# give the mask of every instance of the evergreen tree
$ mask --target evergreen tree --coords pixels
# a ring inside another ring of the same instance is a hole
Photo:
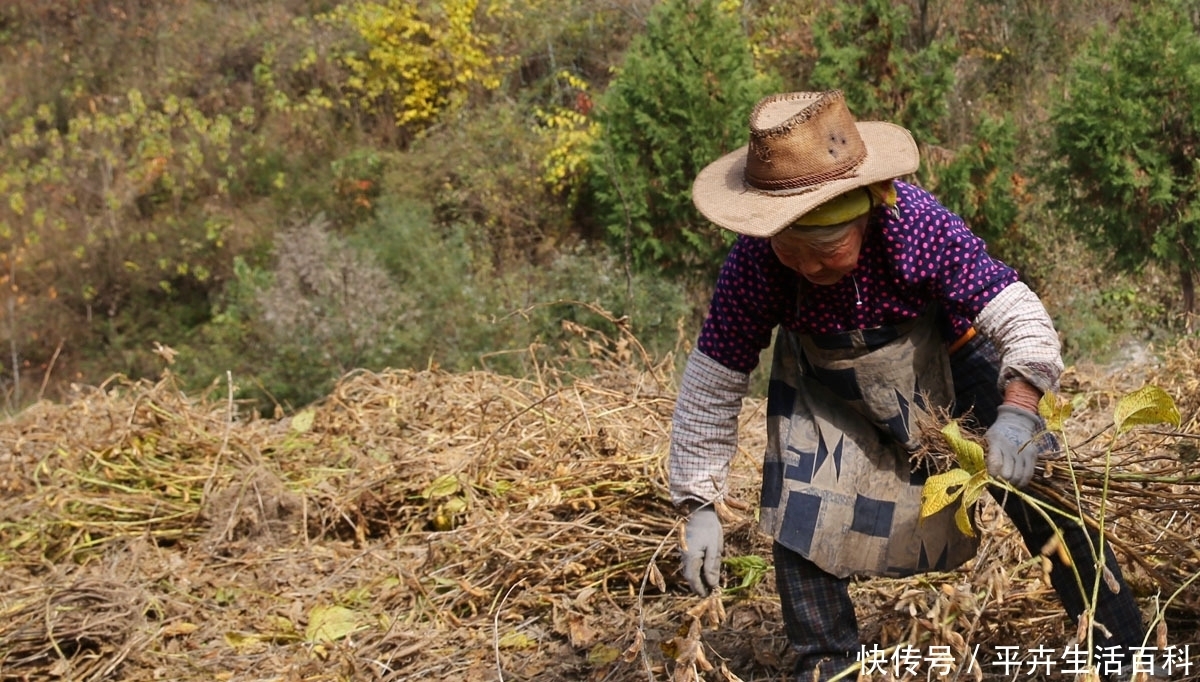
[[[747,38],[736,15],[720,9],[714,0],[667,0],[654,8],[643,34],[634,41],[608,90],[598,99],[596,114],[602,129],[592,153],[592,194],[597,219],[625,255],[627,267],[657,267],[669,273],[711,274],[723,256],[730,238],[703,219],[691,203],[691,181],[707,163],[747,143],[748,113],[760,98],[778,88],[775,79],[756,72]]]
[[[1122,269],[1135,272],[1154,261],[1178,271],[1189,325],[1195,306],[1195,278],[1200,256],[1200,27],[1191,3],[1179,0],[1161,0],[1132,13],[1114,34],[1098,32],[1071,63],[1063,96],[1052,108],[1053,154],[1058,162],[1050,176],[1057,190],[1058,206],[1072,227]]]
[[[953,68],[958,54],[952,39],[941,39],[914,20],[909,6],[889,0],[866,0],[852,3],[839,2],[823,12],[813,24],[813,39],[818,57],[806,90],[841,89],[851,109],[859,120],[886,120],[907,127],[919,143],[928,145],[939,142],[938,125],[947,112],[946,97],[954,82]]]
[[[975,128],[972,140],[956,148],[953,154],[944,158],[926,158],[920,174],[920,181],[935,193],[943,204],[965,220],[973,232],[988,242],[990,251],[1013,265],[1028,253],[1022,253],[1023,240],[1020,222],[1022,190],[1017,165],[1017,148],[1016,129],[1011,115],[994,116],[984,113]]]

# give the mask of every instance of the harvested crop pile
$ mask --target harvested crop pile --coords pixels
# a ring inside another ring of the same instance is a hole
[[[634,342],[590,339],[595,372],[582,379],[544,365],[525,380],[485,372],[397,371],[348,374],[324,401],[289,418],[265,419],[243,412],[231,384],[200,397],[179,392],[169,372],[158,382],[111,381],[60,404],[40,403],[0,423],[0,571],[0,680],[597,680],[780,679],[789,665],[768,563],[769,542],[754,530],[752,515],[762,442],[763,401],[749,400],[743,412],[743,450],[734,463],[734,493],[749,504],[728,527],[726,591],[705,601],[690,595],[675,571],[678,520],[666,496],[665,461],[673,400],[668,364],[650,365]],[[979,513],[985,542],[973,567],[905,580],[866,580],[852,586],[867,643],[946,646],[956,655],[1008,645],[1063,647],[1075,634],[1042,579],[1038,557],[1030,557],[992,504]],[[1182,586],[1197,569],[1195,492],[1186,480],[1165,483],[1129,481],[1113,488],[1112,533],[1141,558],[1124,557],[1149,616],[1170,597],[1166,585],[1182,587],[1168,612],[1170,642],[1198,649],[1196,586]],[[1197,349],[1171,349],[1152,381],[1176,397],[1182,427],[1134,429],[1109,454],[1137,475],[1186,477],[1197,445]],[[1112,405],[1124,390],[1077,373],[1069,379],[1077,407],[1069,423],[1081,464],[1095,459]],[[1118,499],[1147,501],[1122,511]]]

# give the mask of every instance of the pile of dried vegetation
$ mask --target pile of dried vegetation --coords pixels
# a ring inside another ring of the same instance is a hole
[[[772,680],[784,677],[789,662],[768,563],[769,545],[752,521],[763,441],[763,401],[749,400],[743,412],[743,449],[734,463],[733,492],[748,505],[728,527],[726,591],[704,600],[690,595],[676,572],[679,520],[667,498],[665,463],[673,399],[671,360],[651,364],[631,335],[615,339],[577,329],[595,371],[582,378],[545,365],[526,379],[484,372],[396,371],[348,374],[324,401],[288,418],[266,419],[241,411],[230,382],[215,400],[181,393],[168,370],[158,382],[111,381],[58,404],[40,403],[0,423],[0,572],[0,680]],[[1189,469],[1196,459],[1200,350],[1194,342],[1171,349],[1147,379],[1176,397],[1182,427],[1134,429],[1113,448],[1101,445],[1113,403],[1128,390],[1119,374],[1074,372],[1067,381],[1077,409],[1069,422],[1081,471],[1106,453],[1132,478],[1112,477],[1110,523],[1149,620],[1176,591],[1167,619],[1171,643],[1195,643],[1198,593],[1191,581],[1200,569],[1195,491]],[[962,569],[904,580],[863,580],[852,585],[866,643],[950,646],[957,655],[1034,642],[1061,649],[1075,634],[1042,576],[1039,557],[1030,557],[1003,516],[986,502],[978,512],[984,542],[977,560]]]

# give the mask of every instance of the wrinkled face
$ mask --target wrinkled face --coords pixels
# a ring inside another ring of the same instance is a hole
[[[771,238],[772,248],[781,262],[804,277],[813,284],[828,286],[834,284],[856,268],[869,216],[864,215],[844,225],[844,231],[837,231],[832,239],[815,240],[802,229],[787,229]]]

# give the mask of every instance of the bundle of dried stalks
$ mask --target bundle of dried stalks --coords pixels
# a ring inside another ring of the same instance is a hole
[[[1197,469],[1200,452],[1200,366],[1196,360],[1200,347],[1200,338],[1190,336],[1162,353],[1160,363],[1144,379],[1144,388],[1108,386],[1106,391],[1092,392],[1090,402],[1075,401],[1086,416],[1077,420],[1071,415],[1063,421],[1063,448],[1034,481],[1034,488],[1097,526],[1104,524],[1105,536],[1129,563],[1130,582],[1140,596],[1153,597],[1157,606],[1181,622],[1193,625],[1200,616],[1200,548],[1195,540],[1200,534],[1200,473]],[[1127,428],[1121,417],[1125,403],[1141,395],[1158,395],[1174,413],[1168,423],[1154,419],[1152,424]]]
[[[1191,626],[1200,614],[1200,547],[1194,541],[1200,531],[1200,474],[1196,470],[1198,443],[1195,400],[1196,368],[1194,360],[1173,364],[1170,359],[1181,355],[1177,348],[1153,380],[1162,379],[1184,398],[1178,404],[1154,382],[1136,390],[1082,391],[1071,404],[1058,395],[1059,407],[1049,406],[1056,450],[1042,456],[1034,479],[1025,491],[1051,503],[1099,531],[1124,561],[1127,579],[1139,596],[1152,601],[1151,620],[1161,617]],[[939,472],[958,465],[949,437],[938,437],[951,420],[943,414],[923,426],[925,450],[918,454]],[[969,439],[986,449],[982,434],[961,432]],[[1071,417],[1075,404],[1085,411],[1078,420]]]

